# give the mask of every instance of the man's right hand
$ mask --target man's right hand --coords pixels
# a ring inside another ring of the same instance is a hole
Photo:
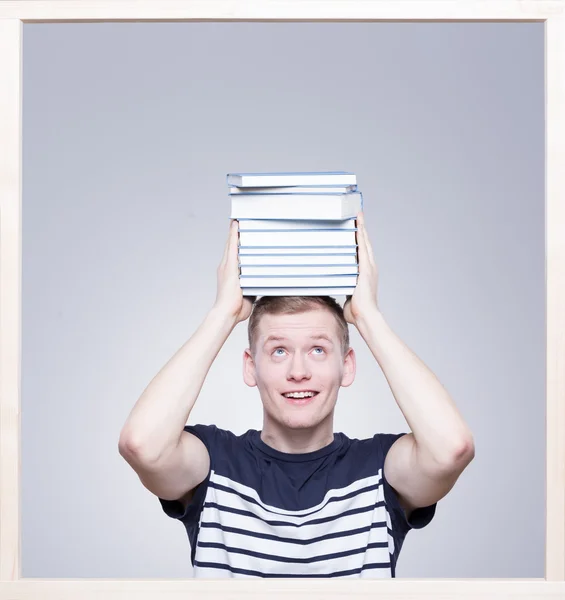
[[[250,315],[255,297],[244,297],[239,278],[238,243],[238,221],[231,218],[229,233],[221,262],[217,270],[217,293],[214,308],[234,319],[236,324],[247,319]]]

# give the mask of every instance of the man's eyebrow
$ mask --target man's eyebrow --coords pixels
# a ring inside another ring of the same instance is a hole
[[[287,337],[276,335],[269,335],[265,340],[264,345],[266,345],[270,342],[287,341]],[[324,340],[328,342],[333,345],[333,342],[329,336],[325,334],[316,334],[309,336],[311,340]]]
[[[283,341],[287,340],[287,338],[282,336],[273,335],[269,335],[265,340],[264,344],[266,345],[268,343],[272,341]]]
[[[310,339],[315,340],[324,340],[328,342],[333,345],[333,341],[332,340],[328,335],[324,334],[316,334],[311,336],[310,335]]]

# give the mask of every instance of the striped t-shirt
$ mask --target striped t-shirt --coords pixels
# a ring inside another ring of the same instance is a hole
[[[383,476],[385,455],[393,442],[404,434],[377,434],[367,440],[352,439],[341,433],[334,433],[334,442],[316,451],[298,454],[280,452],[261,440],[259,431],[251,429],[240,436],[212,425],[188,425],[183,428],[200,438],[210,454],[210,470],[206,479],[196,488],[192,501],[184,512],[180,501],[159,499],[165,514],[183,522],[189,538],[194,577],[217,579],[231,577],[319,578],[323,577],[380,578],[395,577],[395,567],[406,533],[411,529],[423,528],[433,519],[437,504],[415,509],[407,520],[396,493]]]

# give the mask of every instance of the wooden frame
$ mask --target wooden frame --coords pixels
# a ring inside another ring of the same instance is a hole
[[[85,2],[73,0],[32,0],[23,2],[0,1],[0,437],[0,598],[90,598],[103,593],[106,598],[134,597],[141,600],[161,596],[183,599],[206,593],[207,597],[236,598],[250,596],[328,598],[373,595],[396,599],[450,597],[467,598],[565,598],[565,0],[495,0],[485,1],[457,0],[278,0],[148,0],[144,1],[102,0]],[[547,417],[546,426],[546,566],[544,579],[478,579],[302,580],[150,580],[107,580],[21,579],[20,480],[20,407],[22,204],[22,50],[23,23],[133,21],[205,21],[498,21],[541,22],[545,23],[546,107],[546,294],[547,359],[546,386]]]

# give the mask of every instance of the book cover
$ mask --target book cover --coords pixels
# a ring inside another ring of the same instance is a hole
[[[280,275],[294,275],[298,276],[311,275],[358,275],[358,265],[307,265],[252,265],[250,266],[244,265],[240,267],[240,272],[241,276],[249,276],[262,275],[276,277]]]
[[[261,246],[265,247],[272,246],[276,247],[297,246],[305,247],[316,246],[351,245],[356,243],[356,230],[306,230],[284,231],[271,230],[273,231],[241,231],[239,234],[239,241],[240,247],[254,247]]]
[[[252,255],[238,254],[239,266],[262,265],[276,266],[283,265],[357,265],[357,257],[355,252],[348,254],[337,254],[333,253],[323,254],[262,254]]]
[[[328,184],[353,185],[357,184],[356,177],[354,173],[343,171],[327,171],[323,172],[277,172],[255,173],[235,173],[227,174],[227,184],[241,187],[301,186],[304,185],[330,185]]]
[[[357,280],[357,275],[322,275],[324,276],[312,275],[299,276],[293,275],[280,275],[275,277],[255,275],[256,276],[240,276],[240,287],[313,287],[327,286],[336,287],[355,287]]]
[[[238,219],[238,228],[240,232],[254,230],[258,231],[273,230],[287,231],[298,230],[356,230],[356,218],[341,220],[308,220],[286,219]]]
[[[353,192],[345,194],[321,195],[286,194],[269,197],[261,194],[249,195],[243,194],[231,196],[231,210],[230,219],[277,219],[300,220],[344,220],[357,217],[358,213],[363,209],[363,196],[361,192]]]
[[[338,185],[328,185],[324,186],[283,186],[261,187],[245,187],[229,186],[229,195],[236,194],[253,194],[257,193],[268,194],[293,193],[303,193],[307,194],[318,193],[348,193],[357,190],[357,185],[340,186]]]
[[[353,294],[355,287],[329,287],[306,287],[302,288],[276,287],[265,287],[243,288],[242,292],[244,296],[345,296]]]
[[[292,255],[305,256],[314,254],[326,256],[330,256],[334,254],[351,254],[356,255],[357,249],[357,245],[348,245],[346,246],[325,246],[295,247],[291,246],[283,247],[262,246],[256,247],[239,247],[238,253],[239,257],[251,255]]]

